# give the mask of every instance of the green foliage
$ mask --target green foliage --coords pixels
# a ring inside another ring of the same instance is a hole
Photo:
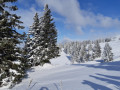
[[[27,50],[28,54],[28,58],[30,59],[30,62],[33,66],[42,65],[46,63],[50,63],[49,59],[50,60],[51,59],[60,56],[58,55],[59,53],[59,47],[57,47],[57,31],[55,27],[55,24],[54,24],[50,9],[49,10],[48,5],[46,5],[44,10],[44,14],[39,20],[39,17],[37,13],[35,15],[33,19],[34,19],[33,25],[31,27],[29,31],[27,40],[26,45]]]
[[[22,17],[15,15],[17,14],[10,13],[10,11],[14,11],[18,10],[17,6],[15,6],[12,4],[8,5],[8,3],[13,3],[17,1],[18,0],[0,0],[0,75],[1,73],[0,82],[0,86],[7,85],[7,82],[16,83],[21,81],[21,79],[25,74],[25,65],[26,65],[22,50],[22,49],[18,47],[18,46],[24,38],[26,36],[23,34],[21,34],[16,31],[16,29],[23,29],[24,27],[20,25],[24,22],[21,22],[19,19]],[[5,82],[3,83],[2,81],[3,79],[7,79],[6,84]],[[15,71],[19,74],[14,73],[16,72],[11,72],[10,69]],[[10,77],[15,77],[14,79],[10,79]],[[19,64],[18,64],[14,62],[19,62]]]

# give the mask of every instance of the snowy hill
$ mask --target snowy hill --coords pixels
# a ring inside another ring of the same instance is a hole
[[[113,59],[114,57],[114,62],[116,60],[120,60],[120,38],[119,40],[120,36],[119,34],[119,36],[113,37],[111,42],[109,42],[109,44],[112,48],[112,51],[114,55]],[[101,43],[100,45],[101,47],[102,52],[105,45],[105,43]]]
[[[69,59],[70,56],[65,54],[66,53],[62,50],[60,54],[61,56],[56,59],[57,58],[55,58],[51,60],[50,60],[52,65],[64,65],[71,64],[71,61]]]
[[[113,62],[105,63],[101,63],[101,58],[96,59],[95,61],[91,61],[84,63],[71,65],[71,63],[69,59],[69,56],[67,55],[62,51],[60,57],[51,60],[51,63],[53,64],[46,64],[42,67],[39,66],[35,67],[28,71],[28,77],[27,77],[19,84],[15,86],[12,90],[120,90],[120,41],[118,35],[117,38],[115,38],[110,42],[109,43],[112,48],[112,51],[114,55],[114,60]],[[106,43],[102,43],[100,44],[102,51],[105,44]],[[0,90],[8,90],[7,87],[2,87],[4,88],[0,88]]]

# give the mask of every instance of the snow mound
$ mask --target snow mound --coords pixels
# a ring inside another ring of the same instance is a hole
[[[47,63],[43,65],[43,68],[52,68],[54,66],[48,63]]]
[[[47,69],[45,70],[50,69],[56,67],[51,64],[47,63],[42,66],[35,66],[31,69],[34,71],[43,70]],[[29,71],[28,72],[29,74]]]
[[[61,54],[60,52],[60,57],[55,58],[50,60],[51,64],[54,65],[67,65],[71,64],[70,57],[69,55],[68,55],[62,50]]]

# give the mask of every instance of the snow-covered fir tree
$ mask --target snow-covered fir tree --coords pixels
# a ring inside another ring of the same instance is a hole
[[[39,19],[37,12],[34,18],[34,22],[29,31],[28,37],[29,37],[27,42],[28,50],[30,50],[29,55],[28,53],[29,57],[29,58],[31,62],[34,65],[32,66],[37,65],[43,65],[45,63],[50,63],[49,60],[58,56],[59,52],[59,48],[57,46],[57,32],[52,18],[50,17],[52,16],[51,13],[50,8],[49,10],[48,5],[46,5],[44,11],[44,15]]]
[[[91,53],[89,52],[93,50],[92,44],[89,44],[88,47],[88,52]]]
[[[58,55],[59,53],[59,47],[57,47],[57,31],[55,27],[55,25],[53,21],[52,15],[51,14],[51,10],[49,9],[47,4],[46,3],[44,10],[44,14],[42,18],[42,22],[41,20],[43,27],[44,28],[42,28],[44,32],[44,51],[45,49],[44,53],[45,52],[42,59],[43,59],[43,62],[49,62],[49,60],[58,56],[60,55]]]
[[[87,56],[88,54],[88,60],[91,60],[92,53],[93,51],[92,52],[93,48],[91,42],[88,46],[88,51]]]
[[[70,54],[72,58],[72,63],[78,62],[79,64],[80,62],[80,53],[81,47],[82,46],[78,47],[78,43],[74,42],[76,43],[73,43],[73,46],[71,50],[74,50],[72,51],[71,52]]]
[[[72,64],[74,64],[76,62],[80,63],[78,62],[80,62],[79,55],[79,51],[73,51],[72,55],[71,56],[72,60]]]
[[[24,40],[24,35],[21,34],[16,31],[16,29],[23,29],[24,27],[19,24],[23,23],[19,20],[20,18],[20,16],[18,16],[15,14],[14,13],[13,15],[13,11],[16,11],[18,8],[12,4],[11,3],[18,1],[16,0],[0,0],[0,86],[9,85],[7,84],[11,85],[11,87],[20,82],[22,77],[25,75],[25,69],[23,61],[24,62],[25,62],[23,57],[21,48],[18,47],[18,46],[21,42],[23,38]],[[12,13],[10,13],[10,9],[12,12]]]
[[[106,63],[107,62],[108,62],[113,60],[113,56],[112,49],[108,43],[106,43],[104,49],[102,57]]]
[[[101,56],[101,48],[97,39],[94,44],[93,50],[94,54],[94,57],[97,58]]]
[[[39,38],[37,37],[40,37],[40,33],[39,35],[41,28],[40,30],[40,26],[39,23],[40,25],[39,20],[40,22],[39,18],[38,13],[36,13],[33,19],[34,21],[32,26],[30,26],[30,29],[27,36],[27,40],[25,45],[26,49],[26,50],[28,54],[27,56],[29,60],[29,64],[32,66],[36,65],[37,64],[41,62],[37,60],[39,59],[35,59],[39,57],[37,56],[36,55],[37,51],[36,51],[38,46],[40,46],[40,43],[38,43],[39,41],[38,40]]]
[[[93,47],[91,43],[88,45],[88,59],[89,61],[93,61],[95,59],[95,55],[93,51]]]
[[[86,45],[82,45],[80,52],[80,56],[79,54],[80,58],[80,62],[83,62],[88,61],[86,49]]]

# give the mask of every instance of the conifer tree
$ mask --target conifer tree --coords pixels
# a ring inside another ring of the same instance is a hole
[[[93,50],[95,58],[97,58],[101,56],[101,48],[99,44],[98,40],[96,40],[94,45]]]
[[[79,54],[77,51],[73,51],[72,55],[71,56],[72,60],[72,64],[74,64],[76,62],[80,63]]]
[[[46,3],[44,10],[44,14],[42,18],[41,23],[43,27],[42,27],[44,34],[44,44],[43,44],[45,52],[44,50],[44,54],[42,59],[44,60],[42,60],[44,64],[44,62],[49,62],[49,60],[58,56],[60,55],[58,55],[59,53],[59,49],[56,44],[57,44],[57,31],[55,27],[55,25],[53,21],[53,19],[51,14],[51,10],[49,9],[47,4]]]
[[[55,28],[54,22],[52,22],[53,20],[51,17],[51,12],[49,8],[48,9],[48,5],[45,6],[44,14],[39,20],[39,17],[37,13],[36,13],[34,18],[34,22],[29,31],[29,38],[27,44],[30,51],[28,55],[29,55],[29,59],[32,60],[33,65],[43,65],[45,63],[50,63],[49,60],[58,56],[59,52],[59,49],[56,44],[57,42],[57,32]]]
[[[95,55],[93,51],[93,48],[92,44],[89,44],[88,49],[88,58],[91,62],[92,61],[95,59]]]
[[[18,9],[17,6],[11,5],[13,4],[8,5],[8,3],[13,3],[17,1],[18,0],[0,0],[0,86],[3,86],[8,84],[11,83],[11,87],[15,84],[21,81],[21,79],[24,75],[25,72],[24,71],[25,67],[24,69],[24,62],[23,64],[24,58],[22,56],[22,52],[20,48],[19,49],[18,44],[20,44],[22,40],[23,38],[24,40],[24,35],[21,34],[16,31],[17,27],[19,29],[23,29],[24,27],[19,24],[23,23],[19,20],[20,18],[20,16],[18,16],[15,14],[9,12],[9,10],[14,11],[16,11]],[[7,81],[3,81],[4,78]]]
[[[93,61],[95,59],[95,55],[94,52],[92,52],[89,58],[89,60]]]
[[[88,60],[91,60],[91,58],[93,50],[91,49],[93,49],[92,44],[89,44],[88,49]]]
[[[84,62],[88,60],[87,57],[86,46],[84,44],[81,48],[80,53],[80,62]]]
[[[31,26],[27,36],[27,40],[25,46],[26,46],[26,50],[28,53],[27,58],[28,56],[29,62],[29,63],[32,67],[33,66],[40,62],[40,60],[38,63],[37,59],[39,55],[37,53],[37,47],[42,45],[39,44],[41,44],[40,41],[42,40],[39,39],[40,35],[40,29],[41,31],[40,27],[39,23],[40,25],[39,20],[39,18],[38,13],[36,13],[33,19],[34,21],[32,26]]]
[[[105,62],[108,62],[113,60],[113,54],[111,50],[113,49],[108,45],[110,44],[106,43],[104,49],[103,54],[103,58]]]

